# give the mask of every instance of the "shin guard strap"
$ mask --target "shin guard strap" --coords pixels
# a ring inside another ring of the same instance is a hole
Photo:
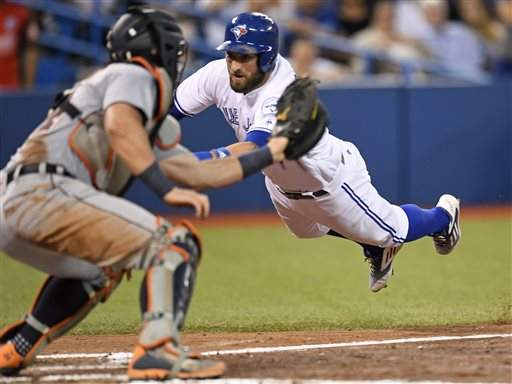
[[[25,316],[25,317],[24,321],[33,328],[39,332],[44,335],[47,334],[50,329],[49,327],[41,322],[37,319],[31,314],[30,313]]]
[[[147,312],[143,314],[143,320],[146,321],[153,321],[158,320],[163,318],[167,318],[168,319],[173,320],[173,315],[172,313],[160,312]]]

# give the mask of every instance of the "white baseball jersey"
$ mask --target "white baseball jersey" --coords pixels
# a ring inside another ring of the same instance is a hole
[[[295,74],[290,64],[282,57],[278,56],[276,65],[269,78],[264,85],[246,94],[234,92],[230,86],[226,60],[222,59],[212,61],[182,82],[176,91],[175,104],[179,111],[188,116],[192,116],[204,110],[214,104],[220,109],[228,123],[233,129],[238,140],[244,141],[248,133],[256,130],[270,133],[275,123],[276,105],[278,99],[285,89],[295,78]]]
[[[295,78],[295,73],[289,62],[278,54],[276,65],[269,78],[264,85],[246,94],[234,92],[230,86],[226,60],[222,59],[212,61],[182,82],[176,91],[175,106],[182,113],[187,116],[193,116],[214,104],[220,109],[228,123],[233,129],[238,140],[244,141],[248,132],[261,131],[271,133],[275,124],[276,104],[284,90]],[[337,139],[326,133],[315,149],[301,159],[300,163],[287,161],[267,168],[263,173],[283,189],[289,191],[306,191],[317,190],[327,186],[330,180],[319,167],[317,156],[323,158],[323,167],[326,160],[322,153],[329,152],[329,148]],[[337,169],[337,163],[329,166]]]
[[[372,185],[363,159],[354,145],[334,137],[327,131],[312,150],[297,161],[285,161],[266,168],[263,173],[267,176],[266,185],[276,210],[292,232],[299,237],[315,237],[323,235],[332,229],[350,239],[364,243],[386,247],[402,244],[407,234],[408,220],[404,212],[381,197]],[[278,55],[276,65],[267,81],[260,87],[246,94],[234,92],[230,85],[226,59],[212,61],[182,82],[176,91],[175,106],[182,115],[193,116],[214,104],[220,109],[239,141],[244,141],[248,132],[256,131],[271,132],[275,124],[276,104],[287,85],[295,79],[295,73],[288,61]],[[321,196],[309,199],[289,199],[282,191],[307,193],[326,191]]]

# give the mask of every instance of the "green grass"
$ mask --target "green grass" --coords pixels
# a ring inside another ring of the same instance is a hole
[[[394,265],[396,271],[389,287],[377,294],[370,293],[367,286],[367,267],[358,246],[348,241],[329,237],[311,240],[296,240],[283,228],[203,229],[205,251],[196,289],[187,321],[187,331],[243,331],[382,328],[487,323],[512,322],[512,234],[511,221],[503,220],[467,221],[463,223],[463,238],[459,246],[450,256],[440,256],[435,253],[430,239],[425,239],[406,245],[398,255]],[[123,283],[107,304],[99,306],[73,333],[81,334],[136,332],[139,324],[138,293],[142,273],[135,273],[131,280]],[[34,293],[43,280],[43,275],[0,254],[0,327],[19,318],[30,304]]]

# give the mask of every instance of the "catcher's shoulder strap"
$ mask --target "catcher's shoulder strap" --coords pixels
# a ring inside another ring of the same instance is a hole
[[[58,106],[71,117],[78,120],[69,137],[68,143],[72,151],[77,155],[88,170],[93,185],[97,188],[116,195],[122,194],[132,177],[131,173],[121,160],[113,151],[109,144],[104,127],[103,111],[96,111],[86,116],[82,116],[82,112],[70,102],[70,98],[66,97]],[[171,104],[173,91],[172,82],[165,70],[154,67],[141,57],[134,57],[132,61],[146,69],[152,76],[156,84],[157,94],[153,115],[146,123],[144,127],[152,144],[157,139],[159,128],[166,116]]]
[[[153,66],[145,59],[139,56],[131,58],[131,62],[138,64],[145,68],[152,76],[154,78],[157,90],[157,102],[155,106],[153,115],[154,125],[166,116],[172,103],[173,95],[173,86],[172,81],[165,70],[161,68]]]

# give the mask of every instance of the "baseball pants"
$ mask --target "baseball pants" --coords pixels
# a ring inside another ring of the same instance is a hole
[[[119,267],[119,269],[130,269],[136,266],[157,227],[156,218],[144,209],[124,199],[100,192],[91,186],[74,179],[54,174],[36,174],[22,175],[7,185],[3,184],[0,194],[0,248],[12,257],[56,277],[90,280],[100,275],[104,267]]]
[[[329,230],[333,230],[351,240],[361,243],[384,247],[391,247],[398,246],[404,242],[407,235],[409,223],[405,212],[398,206],[392,204],[382,197],[373,186],[364,160],[356,146],[352,143],[339,140],[343,147],[344,161],[340,165],[330,184],[323,188],[327,193],[315,198],[303,199],[292,199],[284,195],[279,187],[272,183],[270,179],[266,177],[266,186],[272,201],[279,215],[293,234],[300,238],[312,238],[324,236]]]

